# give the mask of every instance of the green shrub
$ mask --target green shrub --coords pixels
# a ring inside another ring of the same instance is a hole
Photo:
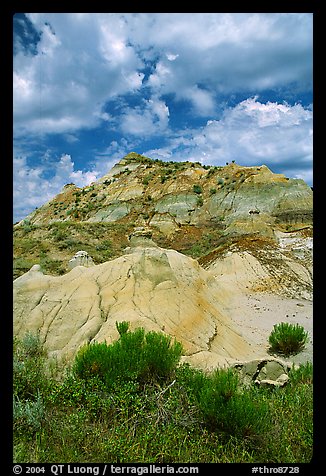
[[[14,381],[13,390],[15,395],[20,398],[24,399],[28,399],[36,395],[37,391],[42,387],[43,383],[41,375],[42,365],[38,359],[32,359],[20,360],[14,357],[13,366],[13,375]]]
[[[146,342],[143,349],[144,353],[146,366],[145,369],[145,377],[147,381],[152,376],[156,380],[167,379],[175,369],[180,359],[182,352],[182,345],[176,341],[171,344],[171,337],[164,334],[152,331],[146,334],[145,338]]]
[[[217,169],[214,167],[210,167],[207,174],[207,178],[211,177],[215,173]]]
[[[313,382],[313,365],[312,363],[307,361],[307,362],[296,367],[293,366],[289,373],[290,382],[291,386],[303,383],[304,384],[312,384]]]
[[[22,339],[21,344],[21,351],[25,357],[30,357],[43,356],[44,352],[41,344],[39,334],[34,334],[31,332],[27,332]]]
[[[129,323],[125,321],[119,322],[121,323],[116,322],[116,327],[118,331],[120,336],[126,333],[129,329]]]
[[[290,383],[283,388],[261,393],[261,398],[265,398],[270,408],[270,417],[273,422],[273,426],[266,436],[266,444],[264,449],[265,457],[265,461],[281,461],[284,463],[311,461],[313,449],[313,401],[312,364],[308,362],[292,369],[289,373]]]
[[[18,257],[19,258],[14,258],[13,265],[13,280],[30,270],[33,265],[37,263],[34,259],[30,258]]]
[[[293,324],[287,323],[282,322],[282,323],[274,325],[273,329],[269,337],[270,351],[274,352],[288,356],[292,354],[296,354],[302,350],[305,346],[308,340],[308,334],[303,327],[297,324]]]
[[[251,390],[241,393],[239,393],[231,399],[223,409],[221,413],[220,421],[224,430],[231,434],[241,438],[244,437],[256,441],[261,440],[269,429],[271,425],[269,414],[270,412],[269,406],[267,402],[261,399],[254,389],[249,389]]]
[[[200,185],[196,184],[195,185],[194,183],[193,188],[194,193],[199,194],[203,193],[202,192],[202,187]]]
[[[66,271],[65,270],[62,265],[62,261],[60,260],[53,259],[50,257],[45,254],[47,253],[41,253],[40,256],[40,260],[39,262],[41,266],[43,272],[47,274],[62,274]]]
[[[268,425],[269,417],[269,411],[267,403],[259,399],[258,393],[254,388],[250,390],[241,391],[238,380],[238,375],[231,369],[218,369],[207,375],[200,371],[188,368],[188,370],[183,370],[183,376],[181,376],[188,388],[188,392],[197,404],[208,428],[214,431],[219,430],[231,435],[242,438],[244,437],[254,439],[263,435]]]
[[[112,241],[108,239],[105,239],[96,245],[95,249],[98,251],[104,251],[111,250],[112,248]]]
[[[152,179],[153,178],[153,174],[149,174],[145,176],[142,181],[143,185],[147,186]]]
[[[203,206],[204,201],[203,201],[202,197],[198,197],[197,202],[197,206],[199,207]]]
[[[70,248],[70,249],[78,247],[79,243],[80,244],[78,240],[71,238],[67,238],[58,243],[58,249],[61,250],[65,249]]]
[[[75,410],[82,410],[87,409],[91,418],[96,418],[108,416],[112,411],[112,400],[108,398],[105,386],[97,377],[88,380],[80,379],[69,373],[62,383],[56,383],[51,387],[51,391],[46,398],[46,402],[58,407],[65,408],[72,408]]]
[[[171,343],[171,338],[163,334],[154,332],[150,332],[146,334],[143,328],[139,328],[132,332],[128,332],[128,323],[116,323],[120,336],[119,340],[109,345],[105,343],[97,343],[89,344],[78,352],[74,364],[74,373],[79,377],[86,379],[92,378],[97,375],[109,389],[117,382],[135,381],[142,383],[154,380],[157,381],[168,378],[176,368],[182,353],[182,347],[180,343],[176,342]]]
[[[39,367],[38,380],[33,387],[33,395],[14,397],[14,425],[13,446],[15,463],[58,461],[84,462],[107,461],[126,463],[140,462],[179,463],[197,462],[304,463],[311,461],[313,444],[313,407],[312,364],[306,363],[290,370],[290,382],[286,387],[272,390],[253,386],[245,388],[237,384],[237,376],[230,370],[219,370],[209,374],[183,363],[173,370],[172,379],[157,382],[152,379],[141,386],[137,380],[117,380],[109,389],[97,375],[90,372],[91,378],[79,378],[67,369],[67,373],[47,386],[41,383],[49,379],[43,365]],[[40,362],[43,352],[31,334],[23,341],[15,341],[14,356],[18,365],[25,365],[26,358],[31,362]],[[136,341],[140,341],[140,349],[146,348],[146,341],[150,342],[150,348],[160,348],[163,356],[166,351],[170,354],[171,344],[166,348],[166,341],[157,333],[138,332]],[[135,332],[129,332],[127,323],[119,322],[117,326],[120,336],[126,346]],[[21,373],[15,372],[14,379],[20,381]],[[162,359],[158,352],[156,359]]]
[[[176,376],[180,386],[185,389],[185,391],[191,401],[197,403],[199,394],[203,385],[207,378],[206,374],[202,371],[191,366],[187,363],[184,363],[178,367],[176,371]]]
[[[219,426],[223,427],[225,423],[225,412],[227,404],[237,391],[238,381],[237,375],[231,370],[222,370],[218,369],[204,379],[204,380],[201,384],[197,398],[198,398],[198,403],[206,421],[211,426]],[[198,382],[195,383],[198,387]]]
[[[67,230],[66,229],[62,229],[58,227],[54,227],[52,231],[51,235],[53,238],[53,240],[59,242],[67,238],[68,238]]]

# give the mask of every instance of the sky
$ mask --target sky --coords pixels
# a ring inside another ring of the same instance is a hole
[[[204,165],[223,165],[233,160],[243,166],[266,164],[274,173],[282,173],[291,178],[302,178],[311,186],[313,177],[313,77],[313,13],[17,13],[13,19],[13,159],[14,222],[18,221],[59,193],[65,184],[72,183],[84,187],[107,173],[114,164],[132,150],[153,159],[200,162]]]

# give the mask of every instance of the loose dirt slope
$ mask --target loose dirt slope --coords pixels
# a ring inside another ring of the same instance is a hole
[[[221,296],[225,314],[237,325],[246,341],[255,348],[259,347],[261,354],[266,354],[268,350],[268,338],[275,324],[286,322],[303,326],[308,333],[310,339],[304,351],[288,359],[288,362],[298,363],[313,360],[313,321],[312,243],[311,230],[302,230],[297,232],[287,233],[277,232],[278,243],[268,242],[256,238],[240,240],[232,245],[223,254],[213,253],[205,258],[205,267],[213,273],[222,291]]]

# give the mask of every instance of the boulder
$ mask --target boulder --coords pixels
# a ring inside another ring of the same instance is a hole
[[[69,260],[68,265],[68,270],[70,270],[77,266],[81,266],[88,267],[94,266],[94,264],[93,260],[86,251],[81,250],[76,253],[73,258]]]
[[[254,383],[263,387],[275,387],[273,388],[281,387],[285,386],[289,380],[289,378],[287,374],[282,374],[280,377],[275,380],[269,379],[256,380]]]
[[[233,368],[239,372],[239,377],[241,382],[244,386],[248,386],[253,383],[260,386],[279,387],[286,385],[289,380],[288,373],[291,368],[291,366],[281,360],[273,358],[268,359],[257,359],[245,362],[233,364]]]

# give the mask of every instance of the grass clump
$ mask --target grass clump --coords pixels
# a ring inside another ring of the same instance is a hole
[[[274,325],[273,329],[269,337],[270,351],[278,353],[287,356],[298,353],[303,350],[308,340],[308,334],[303,327],[298,324],[294,324],[282,322],[282,323]]]
[[[13,383],[14,393],[18,399],[23,400],[31,399],[34,400],[38,397],[40,391],[42,392],[46,390],[46,383],[43,377],[43,371],[45,354],[42,347],[39,336],[29,332],[24,337],[19,343],[16,339],[14,342],[13,378]]]
[[[42,421],[44,417],[45,413],[45,409],[42,397],[38,393],[36,400],[21,400],[16,396],[14,397],[13,402],[13,419],[14,429],[18,429],[18,432],[23,432],[29,434],[34,434],[41,429],[42,425]]]

